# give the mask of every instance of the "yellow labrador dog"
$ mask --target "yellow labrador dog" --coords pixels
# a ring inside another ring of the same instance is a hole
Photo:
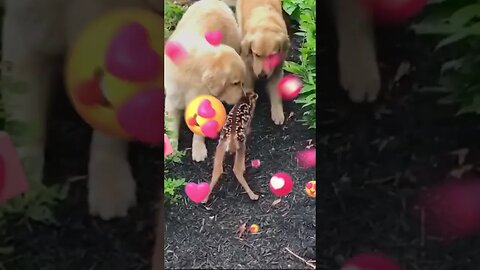
[[[338,55],[340,82],[343,88],[347,90],[352,101],[357,102],[370,102],[375,101],[379,93],[381,85],[375,50],[373,30],[371,19],[360,0],[330,0],[329,4],[335,16],[339,48]],[[253,74],[253,78],[264,77],[269,77],[267,87],[270,94],[272,120],[277,124],[282,124],[284,120],[282,104],[278,96],[273,91],[278,80],[282,75],[280,67],[272,72],[261,72],[260,68],[266,55],[288,49],[288,44],[285,35],[284,23],[281,18],[281,0],[223,0],[230,6],[236,8],[237,18],[243,35],[245,48],[242,52],[251,67],[248,71]]]
[[[200,0],[189,7],[181,19],[167,42],[177,42],[183,46],[187,54],[186,58],[180,63],[175,63],[165,54],[165,109],[170,120],[166,123],[169,130],[178,132],[183,117],[181,113],[193,98],[205,94],[212,95],[229,104],[236,104],[244,94],[243,85],[246,79],[246,67],[239,54],[240,46],[240,35],[234,15],[230,8],[220,0]],[[204,161],[207,156],[204,136],[194,134],[192,144],[192,157],[195,162]],[[205,33],[220,31],[222,35],[222,44],[215,46],[209,43],[205,37]],[[173,136],[172,143],[177,146],[178,138]]]
[[[4,88],[2,94],[6,112],[11,120],[26,122],[31,132],[29,140],[17,149],[23,161],[35,172],[28,181],[41,181],[43,175],[46,115],[49,94],[55,84],[63,75],[63,63],[60,61],[79,33],[89,21],[114,8],[130,6],[147,8],[156,12],[163,16],[163,0],[5,0],[5,12],[2,41],[3,49],[3,61],[11,63],[12,69],[8,75],[25,84],[27,92],[20,94],[15,94]],[[117,217],[124,217],[136,201],[136,187],[127,158],[127,142],[98,132],[94,131],[90,147],[88,190],[88,198],[90,213],[106,220]]]

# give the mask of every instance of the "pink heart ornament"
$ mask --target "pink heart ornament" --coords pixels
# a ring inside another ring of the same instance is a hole
[[[222,40],[222,33],[219,31],[211,31],[213,32],[209,32],[205,33],[205,38],[211,45],[216,46],[220,45]]]
[[[214,120],[209,120],[201,126],[201,130],[203,134],[207,137],[214,139],[217,138],[218,134],[218,130],[219,126],[218,122]]]
[[[105,60],[107,70],[113,75],[122,79],[130,81],[140,81],[151,80],[160,75],[162,66],[159,55],[151,48],[148,31],[140,24],[135,22],[132,22],[122,27],[118,32],[111,42],[107,51]]]
[[[202,182],[198,184],[191,182],[190,182],[186,184],[185,188],[185,192],[186,194],[190,199],[191,200],[196,203],[201,203],[208,195],[210,191],[210,188],[208,183],[204,182]]]
[[[187,56],[187,52],[183,46],[178,42],[172,41],[168,41],[165,45],[165,53],[171,60],[171,61],[177,65],[181,63]]]
[[[164,157],[165,157],[173,153],[173,148],[171,144],[167,135],[165,133],[164,135]]]
[[[205,118],[210,118],[214,117],[216,113],[211,104],[210,100],[206,99],[200,103],[200,104],[197,110],[197,114],[202,117]]]
[[[277,53],[269,56],[267,58],[264,62],[264,71],[269,72],[273,71],[281,62],[283,57],[283,54],[281,53]]]

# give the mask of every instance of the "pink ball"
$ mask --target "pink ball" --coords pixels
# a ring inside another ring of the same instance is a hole
[[[281,96],[284,100],[292,100],[296,98],[300,93],[303,87],[303,84],[301,80],[297,77],[293,75],[287,75],[279,81],[278,86],[278,91]]]
[[[293,183],[292,179],[290,175],[284,172],[279,172],[275,174],[274,174],[270,180],[270,184],[269,185],[271,192],[277,196],[285,196],[289,194],[292,191],[293,187]]]
[[[365,253],[354,256],[350,259],[344,264],[340,270],[401,270],[401,267],[394,261],[390,258],[382,254],[374,253]]]
[[[5,188],[6,168],[4,159],[1,155],[0,157],[0,196],[3,194],[4,186]]]
[[[135,139],[144,143],[153,144],[160,144],[164,136],[163,132],[164,102],[163,90],[159,89],[151,89],[142,91],[141,91],[123,104],[117,112],[117,117],[121,127]]]
[[[423,218],[427,229],[435,235],[441,237],[446,241],[458,239],[475,233],[480,232],[480,200],[477,198],[480,193],[480,181],[455,181],[437,186],[422,192],[419,196],[417,203],[419,207],[424,213],[416,212],[418,218]]]
[[[378,22],[385,23],[401,23],[408,20],[419,13],[424,8],[427,3],[427,0],[361,0],[371,12],[373,16]]]

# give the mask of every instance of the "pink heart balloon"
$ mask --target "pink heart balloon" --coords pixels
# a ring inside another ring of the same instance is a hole
[[[6,173],[6,169],[5,162],[3,156],[0,156],[0,198],[2,194],[4,189],[5,189],[5,183]]]
[[[128,100],[123,104],[117,112],[117,118],[122,128],[134,138],[142,142],[150,144],[160,144],[162,139],[164,136],[163,132],[164,102],[163,90],[159,89],[151,89],[147,90],[141,91],[139,93]]]
[[[205,38],[211,45],[216,46],[220,45],[222,40],[222,33],[219,31],[211,31],[213,32],[209,32],[205,33]]]
[[[151,48],[148,31],[140,24],[135,22],[132,22],[122,27],[118,32],[111,42],[107,51],[105,60],[107,70],[113,75],[122,79],[130,81],[142,81],[154,79],[162,73],[163,64],[160,60],[160,56]]]
[[[263,66],[264,71],[269,72],[273,71],[281,62],[283,58],[283,54],[281,53],[275,53],[277,54],[273,54],[267,57],[268,58],[264,61]]]
[[[165,53],[171,60],[173,62],[178,65],[182,61],[188,56],[187,52],[183,46],[178,42],[172,41],[168,41],[165,45]]]
[[[208,195],[210,190],[209,184],[205,182],[200,183],[198,184],[191,182],[190,182],[186,184],[185,188],[185,192],[186,194],[193,202],[198,203],[202,202]]]
[[[200,103],[200,104],[197,110],[197,114],[202,117],[205,118],[210,118],[214,117],[216,113],[211,104],[210,100],[206,99]]]
[[[214,139],[218,136],[218,131],[219,125],[217,121],[213,120],[209,120],[201,126],[201,130],[203,134],[207,137]]]

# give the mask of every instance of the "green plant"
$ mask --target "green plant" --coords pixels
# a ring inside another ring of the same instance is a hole
[[[185,179],[181,178],[169,177],[169,171],[167,167],[175,163],[180,163],[186,152],[176,150],[170,155],[164,158],[164,203],[170,203],[168,202],[176,203],[181,196],[178,194],[178,190],[185,184]],[[168,137],[173,137],[175,136],[174,132],[170,131],[165,128],[165,131]],[[171,121],[167,115],[165,115],[165,122]],[[174,149],[177,149],[176,145],[173,145]]]
[[[439,39],[434,49],[436,53],[441,52],[448,57],[441,67],[438,90],[447,94],[438,102],[444,104],[459,104],[458,114],[471,113],[480,114],[480,76],[480,45],[480,1],[476,0],[441,0],[433,2],[428,8],[425,16],[419,23],[414,25],[413,28],[417,34],[438,36]]]
[[[177,4],[172,2],[172,0],[166,0],[164,4],[164,25],[165,23],[164,30],[164,36],[166,40],[171,34],[178,22],[180,20],[184,13],[186,9],[186,7]]]
[[[13,217],[22,221],[30,219],[36,221],[46,223],[55,223],[53,209],[58,202],[65,199],[69,190],[69,182],[62,185],[45,186],[40,180],[29,181],[29,188],[27,192],[6,202],[0,206],[0,221],[8,217]],[[0,130],[4,130],[9,133],[13,142],[17,147],[27,143],[36,136],[36,131],[39,123],[27,123],[14,119],[5,113],[3,104],[0,99]],[[28,90],[23,83],[14,82],[11,78],[4,76],[0,84],[0,91],[2,98],[6,95],[24,95]],[[35,166],[36,162],[28,159],[21,160],[27,179],[33,179],[31,175],[38,175],[38,170],[43,169]],[[0,222],[0,226],[5,225]]]
[[[301,46],[299,49],[299,63],[287,61],[284,68],[287,72],[294,73],[303,79],[304,85],[300,96],[294,101],[302,105],[302,109],[304,110],[303,119],[309,128],[316,129],[316,0],[285,0],[283,3],[283,7],[286,13],[290,15],[291,19],[295,20],[299,26],[299,31],[294,34],[303,38]]]

